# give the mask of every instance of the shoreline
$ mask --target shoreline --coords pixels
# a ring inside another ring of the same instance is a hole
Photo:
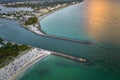
[[[27,27],[26,27],[27,26],[19,23],[19,21],[18,24],[20,24],[20,26],[21,26],[26,29],[34,33],[38,34],[38,35],[43,36],[43,35],[53,36],[53,35],[50,35],[44,32],[41,27],[41,25],[40,22],[45,18],[50,15],[56,12],[55,12],[74,5],[76,5],[80,3],[75,3],[75,4],[68,4],[68,5],[66,5],[64,7],[60,7],[61,8],[55,9],[55,10],[51,11],[48,12],[48,13],[46,13],[41,16],[38,16],[38,22],[36,23],[38,26],[37,29],[38,29],[38,32],[31,29]],[[57,37],[57,36],[54,36]],[[81,3],[81,2],[80,2]]]
[[[39,32],[40,31],[40,33],[43,33],[38,35],[49,35],[49,36],[53,36],[46,33],[42,30],[41,25],[40,23],[42,20],[48,16],[56,12],[55,12],[74,5],[80,4],[81,2],[80,3],[76,3],[76,4],[70,4],[65,6],[49,12],[43,15],[38,17]],[[37,33],[32,31],[33,33]],[[53,35],[54,36],[54,35]],[[57,37],[57,36],[56,37]]]
[[[50,55],[44,55],[46,56],[42,56],[40,59],[39,57],[32,61],[30,62],[32,63],[30,63],[25,66],[23,66],[25,67],[21,70],[12,78],[9,80],[17,80],[22,74],[23,73],[29,68],[35,64],[39,61],[43,60],[44,59]]]
[[[23,52],[21,53],[25,53],[19,57],[16,57],[15,60],[4,67],[2,68],[0,68],[0,80],[14,80],[27,69],[33,65],[37,62],[43,59],[51,54],[51,51],[41,49],[37,48],[32,48],[31,50]]]

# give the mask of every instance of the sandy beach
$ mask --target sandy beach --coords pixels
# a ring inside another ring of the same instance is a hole
[[[44,15],[38,17],[38,23],[37,24],[35,24],[36,26],[33,26],[33,25],[28,25],[26,29],[30,30],[31,32],[38,34],[38,35],[47,35],[45,32],[42,31],[40,21],[43,20],[45,17],[49,16],[51,14],[61,9],[59,9],[52,11],[45,14]],[[62,9],[62,8],[61,8]]]
[[[34,64],[36,62],[46,57],[51,54],[51,52],[46,50],[35,48],[33,48],[29,51],[25,52],[25,54],[21,56],[18,58],[17,58],[12,62],[6,66],[0,69],[0,80],[16,80],[14,79],[18,77],[16,76],[18,76],[28,68]]]
[[[38,34],[39,35],[49,35],[47,34],[46,33],[42,31],[40,21],[41,21],[46,17],[54,13],[55,13],[55,12],[68,7],[73,5],[74,4],[70,5],[67,5],[65,6],[54,10],[44,14],[44,15],[38,17],[38,21],[37,25],[36,23],[37,27],[32,25],[28,25],[27,28],[29,30],[34,33]]]

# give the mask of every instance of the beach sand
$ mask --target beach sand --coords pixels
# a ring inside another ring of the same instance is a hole
[[[50,55],[52,53],[49,51],[45,50],[36,48],[32,48],[30,51],[26,52],[25,53],[25,54],[21,56],[18,58],[17,58],[12,62],[3,68],[0,69],[0,80],[15,80],[17,77],[18,76],[22,73],[28,68],[34,64],[38,61],[41,60],[46,57]]]

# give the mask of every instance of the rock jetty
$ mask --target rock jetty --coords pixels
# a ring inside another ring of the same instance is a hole
[[[51,52],[53,53],[50,54],[54,55],[59,56],[72,60],[80,62],[87,63],[89,61],[87,59],[83,58],[81,58],[73,56],[60,53]]]

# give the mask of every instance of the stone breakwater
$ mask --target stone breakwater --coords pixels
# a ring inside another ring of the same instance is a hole
[[[82,40],[78,40],[70,38],[62,37],[51,35],[48,34],[41,30],[41,25],[39,23],[37,29],[35,26],[29,25],[29,28],[22,27],[40,36],[44,37],[51,38],[55,39],[68,41],[78,43],[86,45],[92,45],[93,43],[89,41]]]
[[[56,36],[47,34],[40,29],[36,30],[31,29],[33,28],[30,29],[31,28],[27,29],[34,33],[40,36],[45,37],[51,38],[55,39],[68,41],[82,44],[87,45],[92,45],[94,43],[87,41],[79,40],[68,38]]]
[[[73,56],[60,53],[51,52],[53,53],[50,54],[54,55],[59,56],[72,60],[80,62],[87,63],[89,61],[87,59],[83,58],[81,58]]]
[[[77,43],[88,45],[92,45],[93,43],[89,41],[79,40],[69,38],[56,36],[52,35],[50,35],[46,33],[43,31],[42,32],[41,26],[42,25],[38,24],[39,25],[38,30],[35,30],[31,28],[30,30],[29,28],[30,31],[41,36],[55,39],[63,40]]]
[[[88,41],[78,40],[73,39],[69,38],[66,38],[55,36],[50,35],[42,33],[44,34],[42,35],[41,36],[50,38],[62,40],[73,42],[74,42],[87,45],[91,45],[92,43]]]

